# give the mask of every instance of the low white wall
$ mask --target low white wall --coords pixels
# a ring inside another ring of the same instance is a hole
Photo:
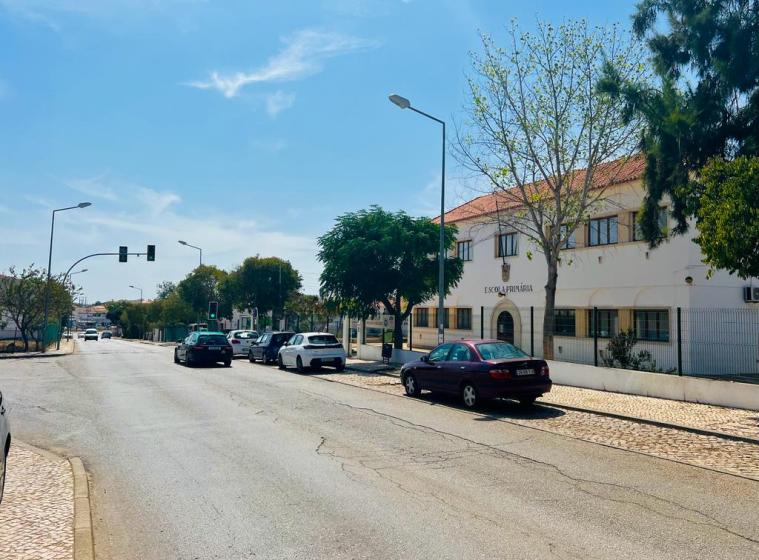
[[[622,393],[753,410],[759,410],[759,385],[690,377],[611,368],[605,368],[573,363],[550,361],[549,365],[552,379],[555,383],[578,387]]]
[[[419,360],[422,356],[427,354],[427,352],[393,349],[393,353],[391,359],[391,363],[400,364],[404,364],[413,361]]]
[[[365,360],[378,361],[382,359],[381,352],[381,345],[357,344],[357,358]]]
[[[379,361],[382,360],[381,349],[381,345],[377,344],[361,344],[357,346],[357,358],[365,360]],[[390,362],[396,364],[403,364],[408,362],[417,360],[428,352],[393,349],[393,353]]]

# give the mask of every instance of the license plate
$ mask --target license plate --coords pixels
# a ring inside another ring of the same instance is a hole
[[[209,351],[217,351],[221,349],[221,347],[219,346],[210,346],[208,347]]]
[[[533,369],[519,369],[515,372],[517,376],[525,376],[534,375],[534,373],[535,373]]]

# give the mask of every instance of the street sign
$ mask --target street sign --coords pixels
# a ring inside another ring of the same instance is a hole
[[[155,245],[147,245],[147,261],[155,261]]]
[[[119,262],[127,262],[128,256],[128,247],[126,246],[120,246],[119,249]]]

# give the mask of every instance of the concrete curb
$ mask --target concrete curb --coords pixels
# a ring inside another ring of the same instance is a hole
[[[7,359],[22,359],[45,358],[51,358],[71,355],[75,353],[76,349],[76,345],[72,340],[71,349],[67,351],[61,350],[56,350],[44,353],[40,352],[36,352],[20,353],[23,355],[16,355],[16,353],[0,353],[0,360]]]
[[[700,435],[715,437],[732,441],[741,442],[755,445],[759,445],[759,439],[746,436],[736,435],[714,430],[699,428],[671,422],[666,422],[606,411],[591,408],[560,404],[552,401],[544,397],[538,402],[546,405],[568,410],[587,413],[660,427],[680,430]],[[400,378],[399,374],[393,373],[386,371],[372,371],[353,369],[355,371],[385,376],[389,377]],[[349,365],[345,369],[352,369]]]
[[[74,560],[94,560],[94,542],[88,476],[80,457],[71,457],[69,461],[73,472],[74,488]]]
[[[660,427],[680,430],[700,435],[708,436],[756,445],[759,445],[759,439],[700,428],[669,422],[660,421],[594,409],[561,404],[542,398],[539,403],[567,410],[582,412],[613,418],[646,424]]]

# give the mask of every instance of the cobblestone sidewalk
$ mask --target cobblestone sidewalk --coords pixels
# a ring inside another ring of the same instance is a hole
[[[13,443],[9,457],[5,493],[0,509],[0,559],[5,560],[69,560],[73,558],[73,479],[69,461],[44,453],[39,453],[28,447]]]
[[[587,389],[555,384],[550,393],[541,398],[541,402],[593,411],[605,414],[610,414],[680,426],[746,438],[755,439],[759,444],[759,412],[694,403]],[[347,368],[362,373],[382,373],[386,375],[399,375],[399,370],[379,363],[360,360],[349,360]]]
[[[526,410],[508,401],[497,401],[486,405],[478,412],[492,419],[542,430],[582,440],[645,454],[759,480],[759,445],[688,432],[675,428],[663,427],[591,413],[551,407],[546,395],[533,410]],[[398,378],[370,373],[345,372],[341,374],[324,372],[315,376],[330,380],[359,386],[396,395],[404,395],[404,390]],[[567,400],[583,398],[570,390],[563,398]],[[714,414],[729,414],[734,409],[721,409],[717,407],[707,407],[718,410]],[[442,402],[458,407],[457,400],[452,398]],[[660,399],[648,399],[653,401],[674,402]],[[423,394],[421,399],[430,399],[429,395]],[[556,387],[561,390],[575,388]]]
[[[600,391],[559,385],[554,385],[551,392],[543,397],[542,401],[562,406],[569,406],[606,413],[638,418],[754,439],[759,443],[759,412],[694,403]]]

